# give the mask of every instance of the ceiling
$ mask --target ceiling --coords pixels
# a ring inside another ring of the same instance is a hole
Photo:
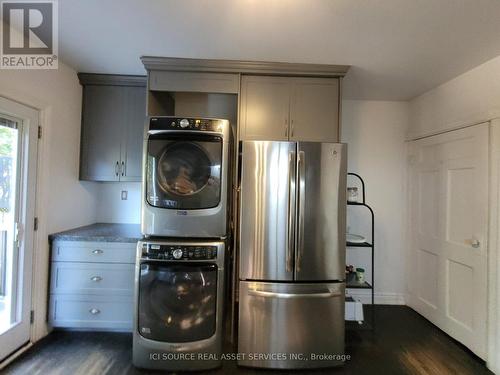
[[[59,53],[62,60],[81,72],[132,74],[146,74],[139,59],[141,55],[200,58],[252,60],[353,65],[344,83],[346,97],[353,99],[408,100],[500,54],[500,1],[496,0],[177,0],[59,0]]]

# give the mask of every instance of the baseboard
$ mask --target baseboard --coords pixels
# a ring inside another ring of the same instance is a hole
[[[374,298],[375,304],[396,305],[405,305],[405,295],[402,293],[393,293],[375,292]],[[371,304],[371,292],[367,290],[351,290],[347,294],[355,298],[360,300],[364,304]]]

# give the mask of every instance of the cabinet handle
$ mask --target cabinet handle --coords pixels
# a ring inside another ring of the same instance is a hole
[[[285,137],[289,138],[288,137],[288,127],[289,126],[285,125]]]
[[[92,253],[98,255],[98,254],[102,254],[103,252],[104,251],[100,249],[96,249],[92,251]]]
[[[474,235],[470,241],[470,244],[472,248],[479,248],[481,245],[480,241],[479,241]]]
[[[98,276],[93,276],[92,278],[91,276],[91,281],[98,282],[102,280],[102,277]]]
[[[294,121],[292,118],[291,123],[291,132],[290,136],[293,137],[294,135]]]
[[[125,176],[126,173],[125,164],[123,160],[121,163],[121,176]]]
[[[96,308],[93,308],[89,309],[89,312],[94,315],[96,315],[100,313],[100,310]]]
[[[117,160],[115,167],[115,175],[118,176],[119,176],[119,163]]]

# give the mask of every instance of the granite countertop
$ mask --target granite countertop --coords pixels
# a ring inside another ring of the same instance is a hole
[[[132,243],[136,242],[144,236],[142,236],[139,224],[123,224],[101,223],[97,223],[90,225],[81,227],[53,234],[49,235],[49,240],[52,241],[56,240],[73,241],[83,241],[106,242],[123,242]]]

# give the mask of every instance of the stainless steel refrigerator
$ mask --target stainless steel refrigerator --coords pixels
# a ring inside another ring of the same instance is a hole
[[[341,364],[344,351],[345,257],[346,173],[346,145],[336,143],[259,141],[245,141],[242,145],[240,216],[239,306],[238,351],[245,356],[238,363],[244,366],[285,369],[335,366]]]

